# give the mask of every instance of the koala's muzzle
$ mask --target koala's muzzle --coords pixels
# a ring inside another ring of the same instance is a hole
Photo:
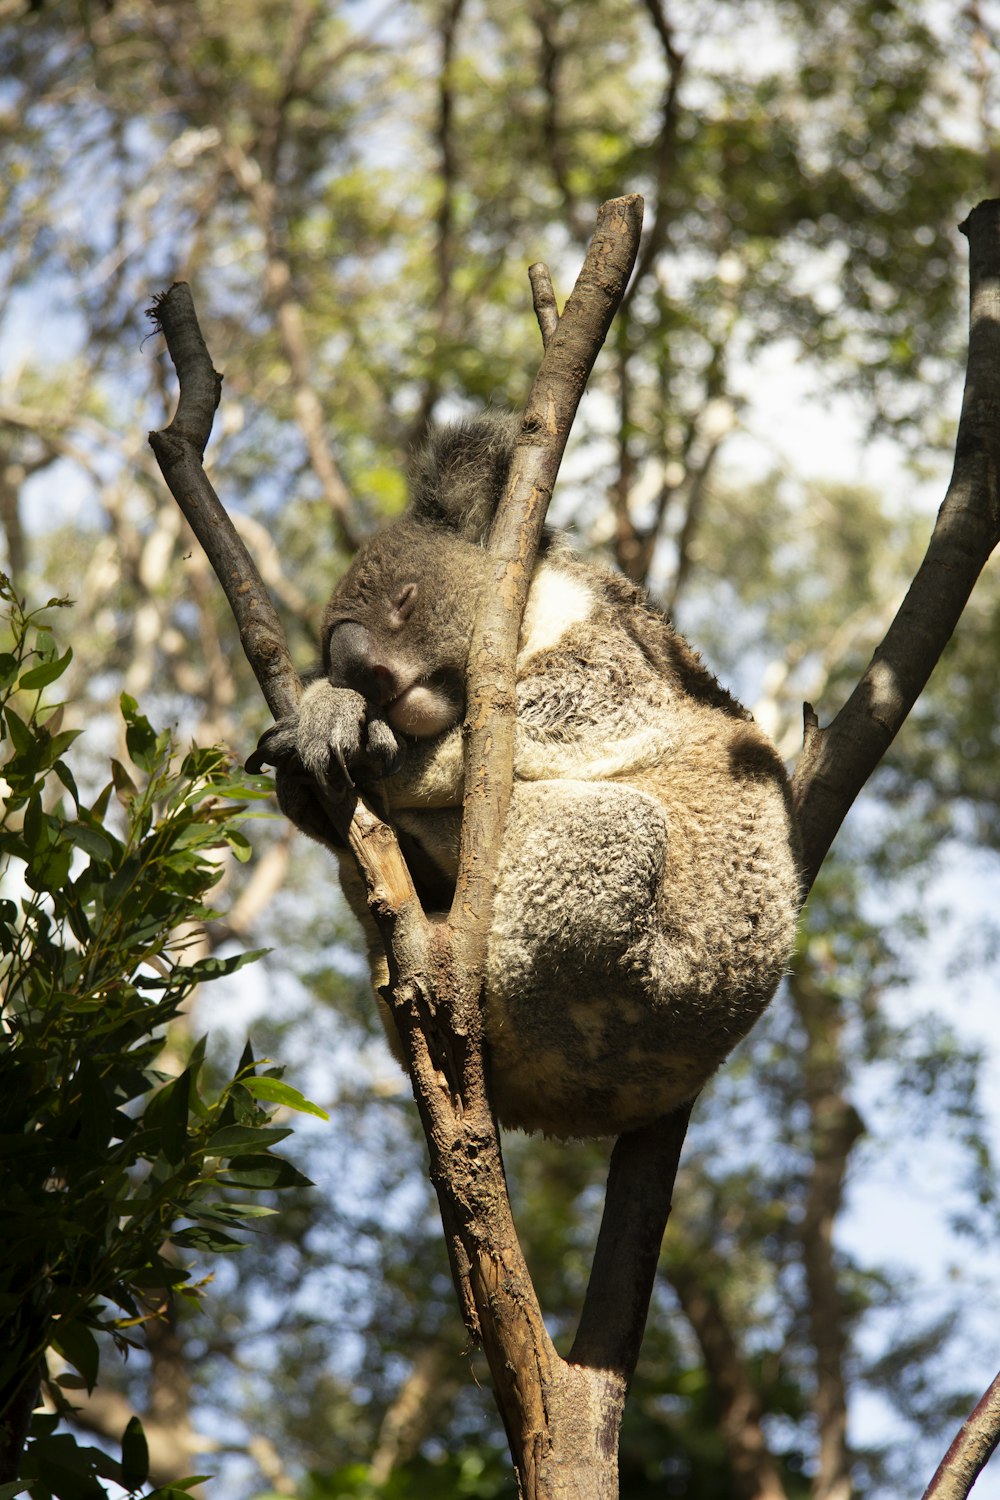
[[[400,685],[398,675],[385,659],[385,654],[376,638],[368,628],[358,622],[346,621],[335,626],[329,637],[327,652],[329,681],[335,686],[351,688],[360,694],[372,705],[383,706],[388,703],[397,695]]]

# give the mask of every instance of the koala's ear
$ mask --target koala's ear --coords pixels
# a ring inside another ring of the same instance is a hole
[[[484,542],[504,491],[517,438],[521,428],[521,417],[514,413],[495,410],[461,423],[433,431],[411,464],[409,514],[419,520],[447,527],[473,543]]]
[[[389,629],[395,631],[401,629],[411,615],[416,604],[419,590],[417,582],[408,582],[401,587],[391,601],[387,617],[387,624]]]

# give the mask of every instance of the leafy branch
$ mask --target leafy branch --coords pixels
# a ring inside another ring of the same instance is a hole
[[[55,1471],[68,1472],[92,1494],[100,1477],[134,1488],[144,1483],[141,1429],[127,1432],[120,1465],[58,1430],[73,1388],[93,1389],[99,1377],[102,1333],[125,1349],[136,1326],[161,1315],[171,1292],[199,1298],[183,1252],[228,1252],[240,1247],[239,1232],[270,1209],[245,1195],[303,1184],[308,1180],[273,1150],[291,1131],[271,1125],[267,1103],[316,1110],[269,1069],[263,1076],[248,1044],[233,1076],[215,1092],[204,1085],[205,1041],[197,1042],[182,1073],[170,1078],[157,1067],[166,1032],[199,984],[236,972],[257,954],[190,961],[191,925],[207,918],[221,850],[245,857],[250,846],[236,825],[249,789],[219,748],[193,748],[179,760],[170,734],[155,731],[130,698],[122,696],[127,762],[113,760],[110,778],[91,801],[83,798],[67,754],[78,732],[60,729],[63,706],[46,701],[73,654],[59,651],[44,611],[25,612],[5,577],[0,579],[10,638],[0,656],[0,732],[7,749],[0,819],[0,932],[0,1190],[5,1210],[5,1252],[0,1275],[0,1494],[50,1495]],[[43,1378],[57,1413],[34,1418],[29,1446],[22,1451]],[[63,1358],[65,1371],[47,1379],[45,1356],[50,1347]]]

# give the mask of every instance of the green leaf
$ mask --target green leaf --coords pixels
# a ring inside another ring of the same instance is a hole
[[[213,1135],[208,1145],[206,1154],[226,1158],[244,1147],[270,1147],[292,1134],[291,1129],[262,1127],[232,1126],[222,1128]]]
[[[216,1180],[223,1184],[249,1189],[274,1190],[293,1187],[310,1187],[314,1184],[289,1162],[281,1158],[268,1155],[246,1155],[231,1159],[224,1175],[220,1174]]]
[[[113,838],[101,829],[78,822],[66,825],[66,835],[78,847],[82,849],[94,859],[106,864],[112,860],[119,846]]]
[[[231,1253],[245,1249],[243,1243],[232,1235],[221,1231],[199,1226],[191,1226],[171,1235],[172,1243],[179,1248],[214,1253]]]
[[[268,947],[241,953],[222,958],[207,958],[185,967],[185,975],[199,983],[235,973],[247,964],[254,962],[271,951]]]
[[[169,1500],[176,1495],[186,1496],[189,1491],[201,1484],[206,1483],[214,1477],[210,1475],[199,1475],[172,1482],[168,1485],[150,1492],[145,1500]]]
[[[12,744],[19,755],[25,755],[35,750],[36,746],[35,738],[28,726],[8,704],[4,710],[4,716],[6,720]]]
[[[294,1110],[315,1116],[325,1121],[329,1121],[329,1113],[308,1099],[297,1090],[281,1080],[269,1077],[249,1077],[241,1080],[242,1085],[255,1098],[279,1104]]]
[[[25,881],[31,889],[37,892],[58,892],[62,890],[68,879],[72,858],[72,847],[68,843],[41,851],[32,859],[25,874]]]
[[[160,753],[159,738],[146,717],[139,712],[136,704],[128,695],[123,693],[120,700],[123,716],[126,722],[126,743],[130,757],[135,765],[148,773],[153,770]]]
[[[70,794],[78,810],[80,806],[80,799],[79,790],[74,776],[68,765],[63,760],[59,759],[53,763],[53,770]]]
[[[0,688],[7,688],[16,678],[20,663],[18,657],[9,652],[0,652]]]
[[[148,1445],[141,1422],[137,1416],[133,1416],[128,1423],[122,1437],[121,1447],[122,1453],[121,1464],[123,1485],[130,1490],[137,1489],[146,1482],[149,1472],[149,1458]]]
[[[274,1216],[278,1210],[267,1205],[244,1203],[227,1203],[217,1202],[199,1205],[190,1211],[192,1217],[197,1223],[209,1225],[219,1224],[240,1228],[250,1219]]]
[[[82,1377],[88,1391],[92,1391],[98,1380],[100,1357],[100,1347],[92,1329],[77,1319],[65,1321],[61,1320],[56,1324],[52,1345]]]
[[[253,852],[253,847],[248,839],[240,832],[231,830],[227,835],[227,842],[237,860],[242,863],[246,863],[250,858]]]
[[[129,774],[117,759],[112,759],[111,764],[113,783],[120,800],[128,802],[138,796],[138,789]]]
[[[175,1165],[183,1159],[188,1138],[189,1102],[191,1083],[191,1074],[188,1068],[183,1073],[154,1094],[147,1105],[143,1117],[143,1125],[158,1134],[162,1154],[171,1165]]]
[[[18,684],[19,688],[32,691],[43,688],[59,678],[67,668],[72,658],[73,653],[71,647],[66,650],[63,656],[51,659],[31,669],[22,675]]]

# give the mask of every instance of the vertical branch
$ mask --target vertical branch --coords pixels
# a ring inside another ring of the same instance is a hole
[[[672,1192],[693,1101],[662,1120],[620,1137],[613,1148],[601,1227],[576,1338],[569,1358],[574,1362],[620,1372],[626,1380],[631,1378],[639,1353],[662,1240],[671,1205]]]
[[[513,460],[506,494],[489,539],[495,579],[473,633],[470,662],[467,754],[460,870],[450,919],[456,931],[456,954],[466,968],[481,973],[491,913],[495,860],[486,857],[499,846],[512,780],[514,721],[514,666],[519,630],[545,514],[576,409],[634,264],[641,226],[642,200],[634,196],[609,201],[599,212],[598,225],[576,284],[547,345],[524,412],[522,431]]]

